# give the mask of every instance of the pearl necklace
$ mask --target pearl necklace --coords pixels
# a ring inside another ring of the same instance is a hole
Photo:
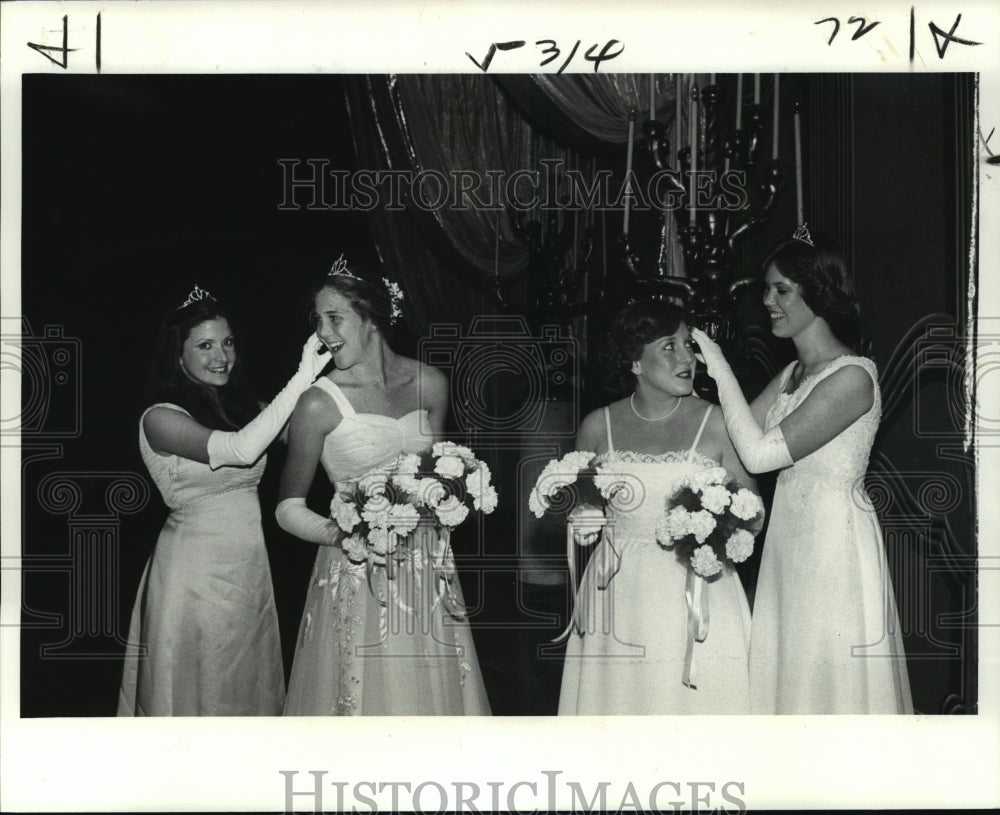
[[[635,392],[630,397],[630,406],[634,414],[640,419],[646,422],[658,422],[663,421],[670,417],[678,408],[681,402],[681,397],[677,396],[675,405],[671,410],[661,417],[651,418],[642,415],[635,407],[634,402]]]

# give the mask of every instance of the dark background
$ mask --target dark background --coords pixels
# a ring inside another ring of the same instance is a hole
[[[197,283],[226,301],[235,315],[240,354],[261,397],[273,396],[294,369],[306,333],[309,286],[341,252],[372,261],[378,256],[364,215],[350,212],[281,211],[281,158],[330,158],[332,167],[352,168],[355,154],[340,76],[26,76],[23,81],[23,174],[22,311],[30,337],[24,354],[36,374],[25,378],[25,418],[22,513],[24,559],[21,711],[23,716],[113,716],[129,615],[141,573],[166,512],[140,461],[136,437],[147,365],[160,318]],[[976,552],[974,469],[961,443],[967,268],[971,214],[972,77],[951,75],[789,75],[781,90],[803,105],[809,222],[842,238],[853,261],[869,350],[882,372],[886,414],[872,460],[873,496],[880,513],[904,628],[915,706],[924,713],[975,712],[975,577],[968,564]],[[516,586],[512,571],[483,571],[475,581],[463,574],[487,686],[495,714],[553,713],[558,687],[558,651],[540,661],[534,646],[561,630],[561,624],[526,633],[515,625],[537,610],[565,607],[565,591]],[[270,519],[282,452],[274,451],[260,492],[288,668],[315,548],[282,534]],[[741,262],[752,274],[769,247],[787,234],[794,194],[784,196],[774,223],[746,244]],[[517,519],[499,512],[489,535],[514,541]],[[109,487],[119,478],[139,492],[109,501]],[[778,364],[790,359],[790,347],[769,343],[768,352]],[[753,298],[742,311],[747,324],[759,322]],[[499,471],[497,484],[510,495],[514,475]],[[49,412],[38,412],[33,389],[44,391]],[[584,398],[594,405],[606,397],[592,386]],[[70,499],[53,484],[71,481]],[[412,350],[414,337],[403,338],[403,352]],[[81,554],[89,545],[100,557]]]

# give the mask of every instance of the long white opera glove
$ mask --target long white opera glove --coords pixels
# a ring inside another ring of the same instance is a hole
[[[334,545],[342,534],[335,521],[323,517],[309,509],[306,505],[305,498],[286,498],[278,504],[275,513],[276,519],[280,527],[284,530],[303,540],[323,545]]]
[[[228,465],[247,465],[256,461],[279,433],[293,411],[299,396],[308,389],[330,358],[318,354],[323,345],[316,335],[312,333],[304,345],[298,370],[282,390],[262,412],[239,431],[230,432],[217,430],[208,437],[207,448],[210,468],[214,469]]]
[[[751,473],[762,473],[789,466],[794,463],[779,425],[766,432],[760,427],[754,417],[737,380],[718,345],[701,330],[696,328],[691,330],[691,335],[697,343],[710,375],[716,382],[726,427],[735,448],[745,468]]]

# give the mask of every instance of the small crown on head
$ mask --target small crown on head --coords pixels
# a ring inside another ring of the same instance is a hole
[[[797,227],[792,236],[793,239],[803,242],[810,246],[815,246],[805,222]]]
[[[333,263],[329,272],[328,271],[328,276],[343,276],[357,279],[361,279],[349,271],[347,262],[342,252],[338,259]]]
[[[207,299],[215,301],[217,299],[209,292],[202,289],[196,284],[185,301],[177,308],[180,309],[188,306],[195,302]]]

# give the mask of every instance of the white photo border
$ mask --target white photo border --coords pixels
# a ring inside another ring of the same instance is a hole
[[[589,790],[607,780],[609,806],[627,803],[630,784],[644,808],[650,791],[661,782],[660,805],[679,800],[689,810],[714,790],[710,805],[729,808],[921,808],[996,807],[1000,750],[998,661],[1000,657],[1000,571],[986,567],[996,551],[998,449],[978,450],[980,556],[979,713],[971,716],[707,718],[469,719],[19,719],[19,452],[2,448],[3,544],[0,686],[0,808],[6,811],[283,810],[286,803],[286,770],[297,792],[309,792],[314,771],[323,773],[325,807],[336,807],[337,780],[350,792],[361,782],[425,784],[425,806],[438,806],[436,782],[455,805],[456,784],[478,784],[477,808],[489,810],[494,793],[502,808],[548,809],[550,784],[558,789],[556,805],[567,806],[567,781]],[[101,73],[382,73],[478,71],[465,51],[485,51],[491,42],[565,37],[568,42],[621,40],[628,50],[605,68],[617,72],[966,72],[979,74],[979,116],[986,133],[1000,124],[1000,8],[989,2],[880,3],[883,31],[875,41],[850,44],[844,28],[836,48],[811,35],[820,17],[847,19],[870,8],[853,2],[694,3],[685,11],[659,3],[390,3],[151,2],[15,2],[0,5],[2,160],[0,267],[3,271],[3,317],[20,314],[21,77],[23,73],[94,73],[96,54],[84,47],[72,53],[66,70],[50,63],[25,43],[51,40],[66,14],[74,37],[89,43],[101,14]],[[1000,168],[984,163],[989,149],[980,138],[977,145],[979,228],[979,319],[1000,319],[997,266],[1000,229]],[[964,30],[985,47],[952,48],[940,59],[924,25],[913,63],[908,58],[910,8],[923,17],[951,21],[961,11]],[[497,56],[492,71],[537,72],[537,56],[524,51]],[[1,396],[7,406],[20,401],[20,380],[4,371]],[[1000,404],[995,382],[983,380],[980,404]],[[378,794],[366,786],[361,790],[388,810],[390,788]],[[308,794],[294,798],[296,809],[312,811],[314,801]],[[344,799],[366,811],[362,799]],[[567,71],[591,70],[581,62]]]

